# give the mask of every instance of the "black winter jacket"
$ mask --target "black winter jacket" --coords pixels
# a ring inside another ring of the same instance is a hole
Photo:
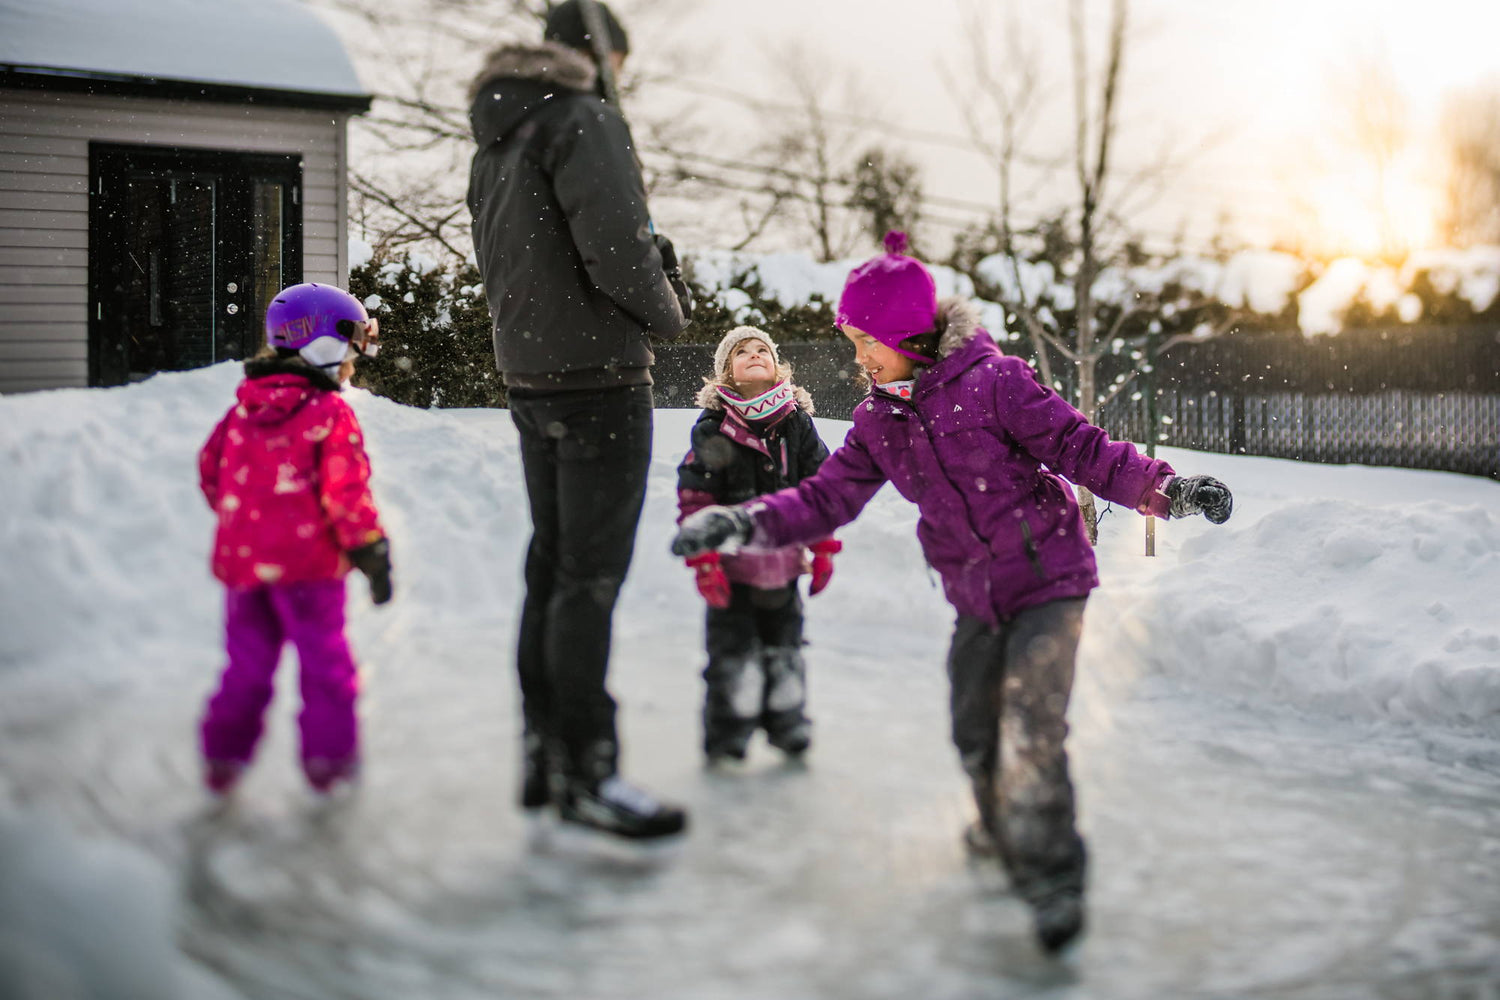
[[[469,121],[478,147],[472,161],[468,198],[475,250],[493,321],[497,365],[509,385],[535,389],[571,389],[650,383],[649,368],[654,359],[647,336],[675,337],[687,325],[651,235],[646,196],[629,129],[619,112],[592,92],[597,72],[585,56],[563,45],[510,45],[495,52],[475,81]]]

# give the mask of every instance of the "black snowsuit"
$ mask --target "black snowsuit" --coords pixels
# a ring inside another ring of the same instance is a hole
[[[706,609],[706,692],[703,712],[704,750],[709,757],[742,757],[756,728],[764,728],[772,745],[786,750],[804,747],[812,726],[806,715],[806,668],[802,653],[804,615],[796,577],[802,551],[764,559],[754,554],[724,557],[732,588],[730,607]],[[682,517],[710,503],[734,505],[795,484],[815,473],[829,454],[811,419],[811,399],[798,388],[798,406],[771,427],[743,424],[730,430],[743,440],[748,430],[766,451],[727,437],[725,423],[735,421],[710,388],[698,398],[706,406],[691,431],[691,449],[679,466],[679,501]]]
[[[475,82],[470,117],[476,142],[468,196],[476,255],[492,314],[497,365],[509,387],[509,406],[518,431],[533,528],[525,565],[526,594],[521,614],[517,653],[529,762],[584,780],[613,775],[617,763],[616,704],[605,686],[613,609],[630,564],[653,442],[649,335],[676,336],[687,324],[651,234],[645,192],[630,133],[618,111],[594,94],[595,69],[585,56],[560,44],[512,45],[496,52]]]

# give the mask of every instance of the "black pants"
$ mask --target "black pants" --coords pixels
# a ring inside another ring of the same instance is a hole
[[[1082,627],[1085,599],[1068,599],[1026,609],[996,629],[976,618],[959,616],[948,660],[953,738],[965,771],[971,779],[981,818],[997,844],[1018,894],[1034,903],[1057,891],[1083,891],[1086,849],[1075,827],[1075,806],[1064,743],[1069,729],[1065,717],[1073,681],[1076,653]]]
[[[652,443],[652,395],[649,385],[543,394],[514,390],[508,395],[512,418],[518,430],[533,530],[524,566],[526,591],[520,621],[517,660],[526,728],[556,747],[553,765],[568,770],[612,771],[616,757],[615,702],[606,687],[613,610],[630,563],[644,497]]]
[[[708,754],[737,749],[741,752],[757,727],[763,727],[774,740],[807,723],[805,666],[801,652],[804,620],[802,599],[795,583],[776,589],[762,589],[736,583],[731,585],[731,603],[727,609],[708,608],[706,616],[706,644],[709,660],[705,670],[704,747]]]

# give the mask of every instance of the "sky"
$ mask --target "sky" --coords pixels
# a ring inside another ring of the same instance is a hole
[[[1061,963],[1037,954],[1025,909],[996,868],[965,859],[959,837],[974,810],[948,734],[944,655],[954,621],[916,546],[914,507],[887,488],[846,528],[829,589],[808,601],[809,710],[817,728],[806,764],[790,765],[758,739],[743,766],[706,770],[699,754],[703,603],[668,543],[675,526],[675,474],[696,410],[659,410],[642,528],[615,622],[613,671],[627,775],[690,808],[693,828],[681,845],[645,854],[569,838],[551,822],[526,822],[513,804],[521,741],[511,654],[528,530],[515,430],[504,410],[418,410],[352,389],[395,562],[395,600],[377,609],[359,577],[350,580],[349,632],[360,666],[364,783],[349,800],[323,804],[306,793],[296,761],[297,672],[284,660],[261,753],[229,810],[214,810],[199,787],[195,723],[222,665],[221,590],[208,571],[213,519],[197,490],[195,453],[233,398],[241,367],[230,363],[119,387],[0,396],[0,905],[0,978],[13,996],[233,1000],[267,996],[719,1000],[939,1000],[1044,994],[1057,1000],[1280,997],[1484,996],[1500,978],[1500,735],[1500,621],[1500,482],[1456,474],[1311,464],[1160,449],[1178,471],[1214,475],[1235,491],[1235,514],[1223,527],[1194,518],[1158,524],[1156,558],[1143,556],[1144,519],[1117,506],[1101,520],[1101,587],[1090,597],[1071,707],[1070,756],[1090,859],[1090,931]],[[817,417],[820,435],[836,447],[849,424]]]
[[[1415,142],[1403,169],[1416,189],[1430,182],[1430,124],[1443,96],[1455,88],[1500,81],[1500,5],[1486,0],[1441,0],[1420,4],[1394,0],[1137,0],[1131,5],[1132,46],[1127,56],[1118,162],[1128,166],[1151,164],[1164,149],[1186,168],[1142,216],[1143,227],[1159,240],[1186,226],[1195,242],[1205,244],[1225,210],[1246,239],[1263,244],[1309,211],[1306,203],[1323,206],[1319,225],[1329,239],[1356,248],[1369,240],[1367,204],[1347,196],[1363,179],[1348,155],[1330,137],[1342,114],[1335,83],[1363,60],[1383,60],[1410,102]],[[964,77],[964,0],[939,0],[919,5],[891,0],[767,0],[757,3],[697,0],[661,32],[664,41],[696,47],[705,56],[692,76],[754,95],[779,93],[768,55],[800,39],[841,76],[857,81],[856,108],[904,128],[961,136],[967,131],[938,65],[945,62]],[[976,156],[935,142],[907,141],[907,150],[925,166],[928,192],[977,201],[991,201],[992,174]],[[1013,6],[1025,31],[1040,45],[1053,93],[1066,96],[1068,60],[1063,4],[1017,0]],[[1040,145],[1050,151],[1065,150],[1072,118],[1066,100],[1053,106]],[[1103,0],[1085,5],[1096,28],[1109,15]],[[1408,228],[1414,241],[1431,213],[1418,210]],[[733,105],[704,97],[716,114],[733,115]],[[1071,181],[1062,170],[1050,190]],[[1328,162],[1314,165],[1312,152]]]

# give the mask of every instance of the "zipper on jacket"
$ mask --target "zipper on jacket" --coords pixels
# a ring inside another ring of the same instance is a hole
[[[1046,576],[1044,568],[1035,545],[1031,528],[1025,519],[1021,518],[1019,522],[1024,544],[1025,552],[1035,574],[1039,580],[1045,580]]]

